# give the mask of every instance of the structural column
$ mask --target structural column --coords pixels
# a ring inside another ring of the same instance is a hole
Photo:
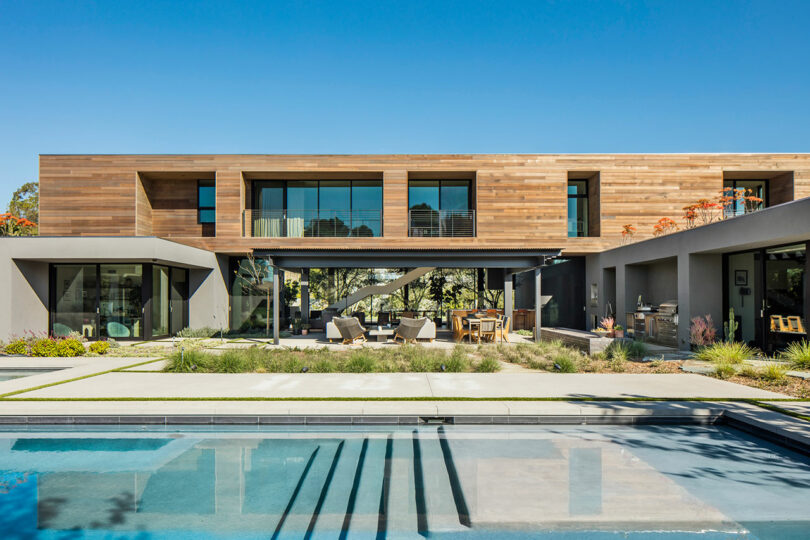
[[[309,321],[310,302],[309,289],[309,268],[303,268],[301,271],[301,286],[300,290],[301,298],[301,317],[302,323],[308,323]]]
[[[275,266],[272,266],[273,276],[273,341],[275,345],[279,345],[280,323],[280,305],[279,268]]]
[[[542,267],[536,267],[534,270],[535,298],[535,321],[534,336],[535,342],[541,342],[541,313],[542,307],[541,284]]]
[[[506,269],[504,276],[504,313],[505,317],[509,317],[510,323],[513,323],[513,275],[509,269]]]

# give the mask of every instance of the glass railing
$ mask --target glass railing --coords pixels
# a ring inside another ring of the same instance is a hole
[[[417,210],[409,210],[409,237],[475,237],[475,210]]]
[[[253,237],[374,237],[382,235],[382,212],[378,210],[246,210],[243,213],[243,235]]]

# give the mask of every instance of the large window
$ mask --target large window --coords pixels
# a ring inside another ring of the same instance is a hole
[[[241,258],[233,257],[229,260],[232,278],[231,287],[231,315],[230,326],[232,330],[244,333],[263,332],[269,333],[272,323],[272,294],[273,268],[266,259],[258,258]]]
[[[474,236],[474,214],[472,209],[471,188],[471,181],[460,179],[420,179],[409,181],[408,205],[409,211],[409,236]]]
[[[55,264],[51,266],[51,334],[63,337],[71,332],[79,332],[89,339],[147,339],[176,333],[188,324],[188,270],[150,264],[130,263],[109,264]]]
[[[587,180],[569,180],[567,188],[567,201],[568,205],[567,212],[568,237],[583,237],[588,236],[588,197]]]
[[[728,195],[730,190],[736,195],[734,203],[724,209],[725,217],[729,217],[743,214],[761,209],[767,206],[767,180],[724,180],[724,189]]]
[[[382,182],[378,180],[271,180],[253,182],[254,200],[251,223],[253,237],[359,237],[382,236]]]
[[[216,189],[214,180],[199,180],[197,189],[198,223],[203,224],[212,224],[216,222]]]

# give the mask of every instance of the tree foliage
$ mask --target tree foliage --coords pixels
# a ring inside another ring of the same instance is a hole
[[[29,182],[24,184],[13,193],[7,209],[8,212],[13,215],[38,224],[39,190],[38,182]]]

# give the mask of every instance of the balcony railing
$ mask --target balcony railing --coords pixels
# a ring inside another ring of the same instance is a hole
[[[375,210],[244,210],[243,215],[243,236],[260,237],[367,237],[382,236],[382,212]]]
[[[409,210],[409,237],[475,237],[475,210],[424,210]]]

